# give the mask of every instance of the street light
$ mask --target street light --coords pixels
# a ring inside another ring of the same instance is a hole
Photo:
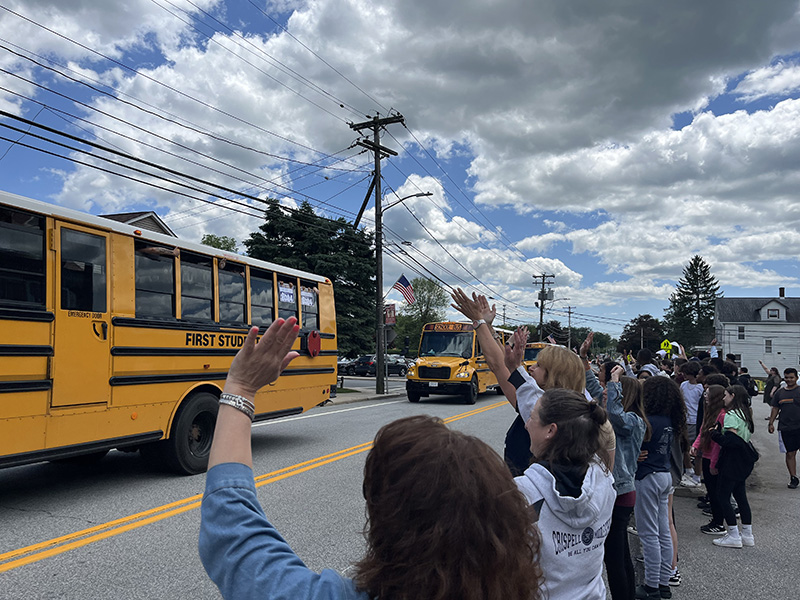
[[[376,394],[385,394],[385,389],[385,363],[384,359],[385,345],[384,311],[383,294],[383,283],[382,254],[383,250],[382,227],[382,214],[388,209],[410,198],[431,196],[432,192],[420,192],[403,197],[389,204],[383,210],[380,205],[380,197],[376,195],[375,220],[376,225],[375,232],[376,260],[376,321],[377,325],[376,354]]]

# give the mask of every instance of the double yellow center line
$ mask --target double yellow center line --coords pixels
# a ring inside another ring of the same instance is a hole
[[[200,507],[203,494],[199,494],[142,512],[108,522],[100,525],[0,554],[0,573],[4,572],[102,540],[181,514]],[[372,441],[355,446],[256,477],[255,482],[256,487],[264,486],[369,450],[372,446]],[[503,401],[444,419],[445,424],[479,414],[507,404]]]

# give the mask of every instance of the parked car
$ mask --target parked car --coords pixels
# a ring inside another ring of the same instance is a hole
[[[385,362],[389,375],[395,374],[404,378],[408,370],[409,364],[408,360],[404,357],[397,355],[385,355]],[[356,375],[363,376],[376,376],[376,356],[372,355],[359,357],[354,364],[354,371]]]
[[[339,376],[346,375],[353,375],[354,363],[354,359],[350,359],[342,357],[338,359],[337,364],[337,371]]]

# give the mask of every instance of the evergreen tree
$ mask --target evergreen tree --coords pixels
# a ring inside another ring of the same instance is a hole
[[[351,356],[374,351],[376,326],[375,317],[375,259],[372,235],[357,229],[342,217],[334,221],[317,216],[309,202],[303,202],[299,209],[288,211],[274,201],[265,212],[265,223],[244,242],[249,256],[328,277],[333,283],[335,301],[339,355]]]
[[[635,355],[642,348],[647,348],[654,352],[660,349],[661,342],[665,339],[664,327],[660,321],[649,314],[639,315],[625,326],[617,344],[617,350],[620,352],[631,352]]]
[[[711,268],[700,255],[695,255],[684,268],[682,276],[670,298],[670,304],[665,313],[665,320],[669,339],[682,343],[687,349],[700,344],[704,344],[714,337],[713,320],[716,299],[722,297],[718,281],[711,273]]]

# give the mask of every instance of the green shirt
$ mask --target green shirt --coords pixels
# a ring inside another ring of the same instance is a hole
[[[750,442],[751,434],[747,422],[738,411],[734,411],[730,412],[726,412],[723,425],[724,429],[732,429],[746,442]]]

